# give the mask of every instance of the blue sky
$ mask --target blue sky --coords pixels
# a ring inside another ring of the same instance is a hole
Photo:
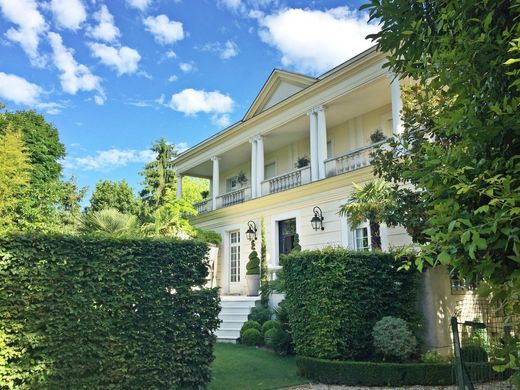
[[[184,149],[195,144],[242,118],[274,67],[316,76],[372,45],[364,37],[378,27],[366,24],[366,16],[356,10],[363,1],[203,0],[0,0],[0,100],[11,110],[33,108],[56,126],[67,151],[64,169],[64,176],[76,175],[79,184],[93,189],[97,181],[103,179],[126,180],[138,191],[141,179],[138,173],[153,156],[149,150],[152,143],[162,137]]]

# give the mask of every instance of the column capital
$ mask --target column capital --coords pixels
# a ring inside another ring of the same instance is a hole
[[[212,158],[211,156],[211,161],[217,161],[221,160],[221,157],[217,156],[213,156]]]
[[[263,136],[259,134],[255,136],[252,139],[255,141],[261,141],[263,140]]]
[[[321,111],[325,111],[326,110],[326,106],[324,105],[320,105],[316,107],[315,110],[317,112]]]

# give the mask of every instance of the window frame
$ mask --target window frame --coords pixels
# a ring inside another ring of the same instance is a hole
[[[241,239],[240,230],[228,231],[229,237],[229,283],[241,283]],[[233,240],[235,236],[235,241]]]

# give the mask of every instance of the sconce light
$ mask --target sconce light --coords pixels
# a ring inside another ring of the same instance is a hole
[[[250,241],[256,240],[257,237],[256,236],[257,229],[256,225],[253,221],[249,221],[248,224],[248,229],[245,234],[246,234],[246,238]]]
[[[316,205],[313,209],[314,215],[311,221],[312,228],[317,232],[320,228],[322,231],[324,230],[323,223],[324,218],[322,214],[322,210],[317,206]]]

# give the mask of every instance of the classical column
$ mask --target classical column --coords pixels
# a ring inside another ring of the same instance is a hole
[[[176,197],[178,199],[182,199],[182,181],[183,177],[181,174],[177,174],[177,178]]]
[[[326,176],[325,165],[325,161],[327,158],[327,135],[326,126],[325,107],[321,106],[317,108],[317,132],[318,166],[318,175],[319,179],[324,179]]]
[[[217,198],[219,195],[219,186],[220,182],[219,177],[219,163],[220,157],[214,156],[216,157],[212,157],[213,166],[212,185],[212,206],[213,210],[216,210],[217,206]]]
[[[256,138],[252,138],[250,141],[251,145],[251,194],[252,198],[256,198],[257,196],[257,146],[257,142]]]
[[[391,79],[391,96],[392,114],[393,134],[396,135],[401,134],[403,130],[402,127],[401,116],[400,116],[402,108],[401,93],[399,78],[393,74],[388,74]]]
[[[262,191],[261,186],[264,179],[264,150],[263,137],[259,135],[256,137],[257,149],[257,186],[256,193],[257,197],[262,197]]]
[[[310,123],[310,149],[311,171],[311,180],[313,181],[318,180],[319,176],[318,160],[318,156],[317,121],[316,113],[314,109],[313,109],[308,112]]]

